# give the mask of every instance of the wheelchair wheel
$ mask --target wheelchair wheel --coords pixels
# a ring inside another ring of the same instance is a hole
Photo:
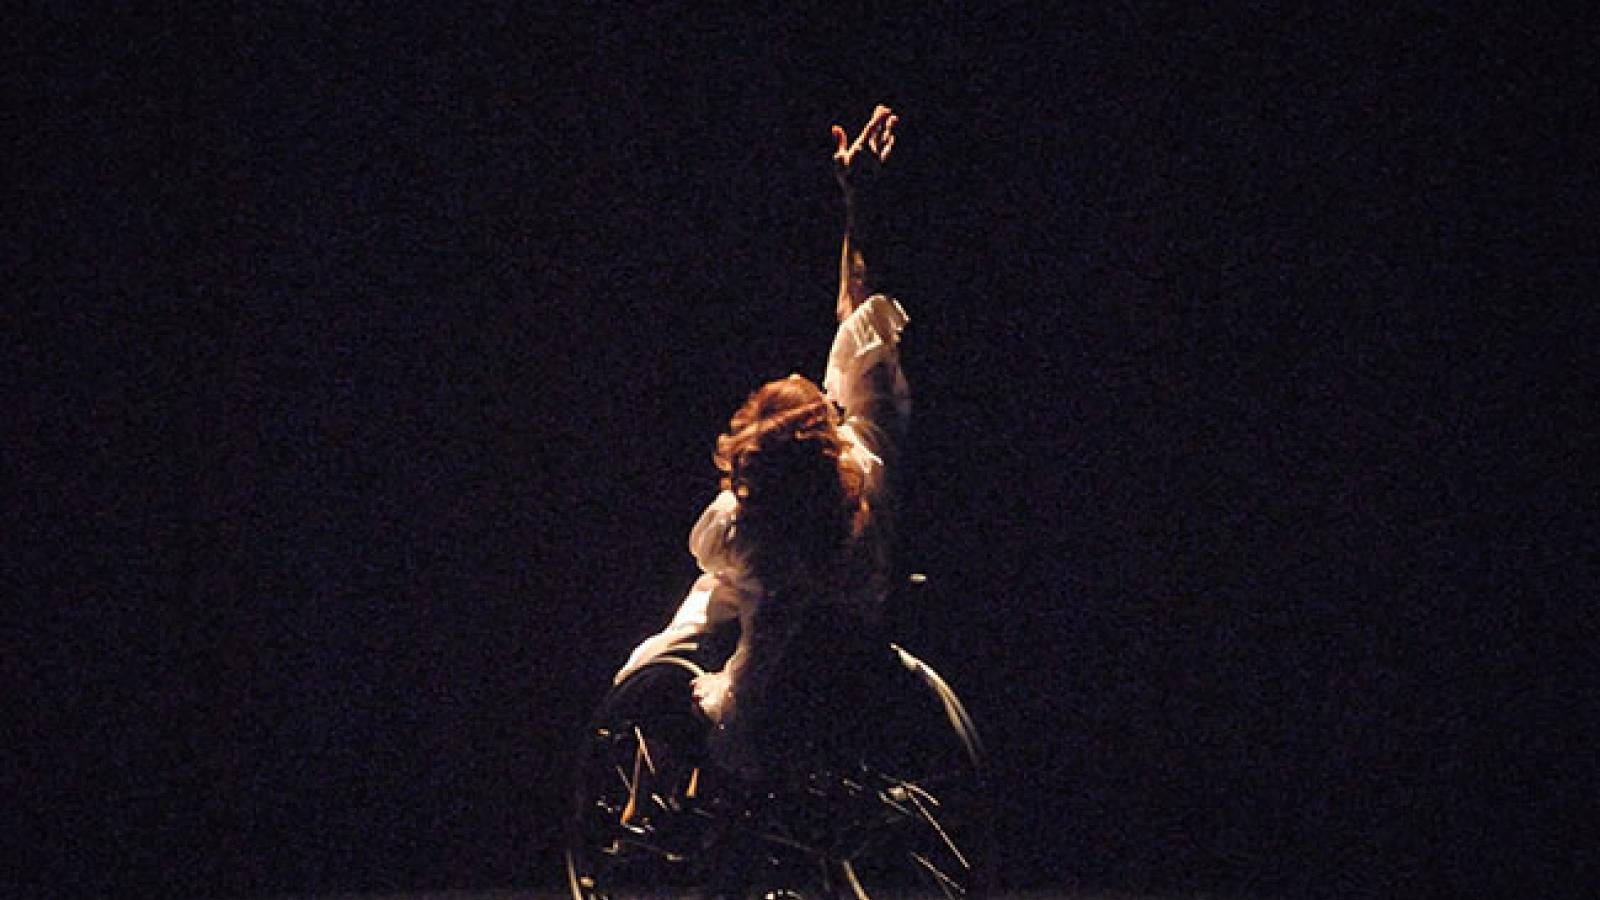
[[[978,737],[960,701],[933,670],[899,647],[876,643],[865,666],[842,666],[834,654],[804,666],[784,709],[783,725],[770,731],[783,744],[782,765],[771,766],[758,778],[736,775],[717,766],[706,749],[707,727],[692,708],[691,681],[703,671],[690,645],[655,660],[615,687],[596,711],[579,752],[574,816],[569,829],[567,868],[573,900],[673,897],[934,898],[981,900],[989,887],[990,843]]]
[[[929,897],[947,900],[980,900],[988,895],[993,863],[992,831],[978,735],[961,701],[933,669],[899,647],[891,647],[891,659],[902,678],[891,679],[877,740],[866,739],[867,751],[859,759],[852,781],[861,786],[850,802],[837,803],[834,810],[851,818],[835,820],[835,845],[830,853],[838,895],[859,900],[887,897]]]
[[[609,692],[592,718],[577,757],[574,816],[569,823],[566,854],[570,889],[575,899],[687,896],[705,882],[704,855],[711,820],[697,808],[704,762],[705,726],[693,712],[691,681],[705,670],[692,659],[693,645],[676,649],[638,670]]]

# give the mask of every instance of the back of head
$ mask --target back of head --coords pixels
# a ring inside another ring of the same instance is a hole
[[[840,434],[833,405],[813,382],[797,375],[765,384],[750,396],[730,420],[729,431],[718,439],[716,461],[724,475],[723,486],[740,500],[736,538],[757,577],[775,598],[799,594],[814,595],[832,590],[847,574],[855,540],[864,526],[868,511],[862,492],[862,472],[847,456],[848,445]]]

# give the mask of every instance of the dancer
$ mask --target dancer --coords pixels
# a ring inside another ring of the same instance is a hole
[[[909,389],[899,358],[900,335],[909,318],[897,302],[873,291],[868,258],[870,185],[892,153],[898,116],[881,104],[853,142],[843,128],[834,125],[833,166],[844,196],[846,217],[836,309],[838,327],[827,358],[823,387],[798,374],[762,385],[740,406],[717,441],[715,462],[722,475],[719,492],[690,531],[689,548],[703,571],[666,629],[640,644],[615,679],[619,681],[676,643],[737,619],[740,626],[739,644],[723,669],[695,679],[694,700],[715,727],[712,745],[731,766],[750,761],[747,727],[764,688],[783,661],[793,635],[808,616],[845,616],[873,622],[887,594],[892,501],[888,479],[909,411]]]

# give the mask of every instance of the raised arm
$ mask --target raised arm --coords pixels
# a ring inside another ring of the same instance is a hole
[[[840,260],[840,281],[836,309],[838,321],[842,322],[873,293],[867,262],[867,251],[870,247],[869,217],[863,213],[862,206],[871,203],[870,185],[889,156],[894,143],[894,128],[899,119],[888,106],[879,105],[853,142],[845,129],[837,125],[832,128],[836,148],[833,158],[836,176],[844,193],[846,220]]]
[[[910,407],[910,391],[899,359],[899,339],[908,319],[899,303],[880,293],[868,263],[874,224],[880,221],[884,211],[875,207],[874,182],[894,147],[897,116],[886,106],[879,105],[854,142],[840,126],[832,128],[836,146],[833,159],[846,204],[846,227],[841,253],[839,290],[836,305],[839,326],[830,350],[824,386],[829,397],[843,409],[850,440],[870,456],[869,483],[881,495],[884,468],[893,466]]]

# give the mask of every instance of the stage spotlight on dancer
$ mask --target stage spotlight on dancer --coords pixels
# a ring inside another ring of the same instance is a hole
[[[845,219],[835,311],[838,323],[821,386],[798,373],[760,386],[735,412],[716,443],[715,462],[721,473],[720,489],[690,531],[689,548],[703,571],[666,629],[639,644],[615,678],[618,682],[678,642],[702,636],[737,619],[740,631],[737,647],[723,668],[698,677],[693,687],[697,706],[714,725],[711,748],[732,769],[759,765],[752,736],[761,728],[763,692],[784,663],[793,636],[807,618],[832,615],[875,622],[887,593],[893,502],[888,481],[909,413],[910,391],[900,363],[900,336],[909,319],[900,304],[873,290],[871,226],[883,220],[872,187],[892,154],[899,119],[889,107],[879,105],[854,140],[841,126],[833,126],[833,168],[843,192]]]

